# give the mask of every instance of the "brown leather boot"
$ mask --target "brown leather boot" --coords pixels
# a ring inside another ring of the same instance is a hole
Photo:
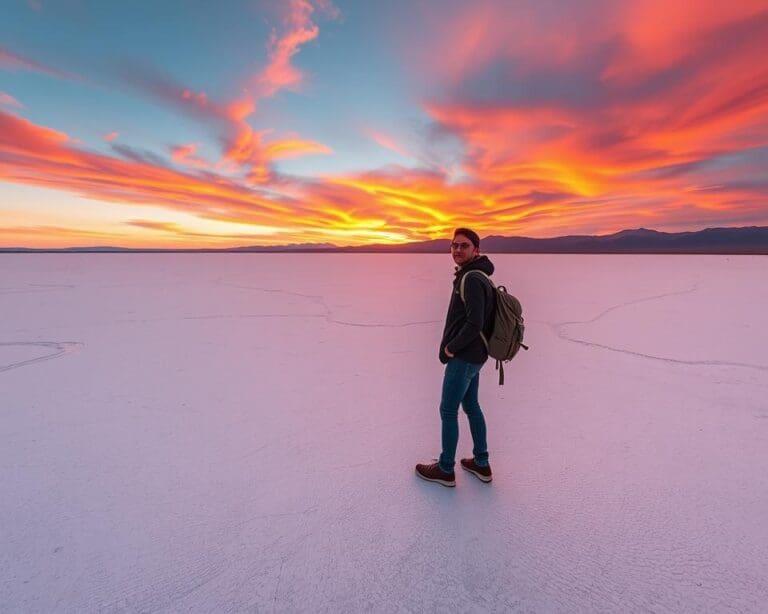
[[[492,481],[492,472],[490,466],[480,466],[476,464],[473,458],[461,459],[461,466],[482,481],[487,483]]]
[[[446,473],[439,467],[439,463],[434,463],[432,464],[417,464],[415,468],[416,474],[424,480],[435,482],[448,487],[455,487],[455,472]]]

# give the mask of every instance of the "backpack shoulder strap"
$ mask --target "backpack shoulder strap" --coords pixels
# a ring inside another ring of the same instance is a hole
[[[469,271],[462,276],[460,283],[460,295],[461,299],[465,304],[465,293],[464,289],[465,283],[467,276],[474,272],[479,274],[487,280],[495,293],[495,286],[493,282],[488,275],[478,269],[474,269]],[[480,336],[487,350],[488,350],[488,342],[486,337],[484,333],[480,330]]]
[[[460,295],[462,302],[466,302],[465,299],[465,291],[464,289],[467,276],[473,273],[478,273],[483,277],[490,283],[491,287],[495,288],[494,284],[490,277],[485,273],[477,269],[473,269],[464,274],[461,279],[460,284]]]

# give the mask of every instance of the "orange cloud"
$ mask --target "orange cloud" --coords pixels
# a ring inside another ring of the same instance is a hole
[[[161,204],[170,208],[214,216],[218,210],[227,210],[229,215],[241,215],[244,221],[266,218],[273,222],[272,214],[289,214],[290,207],[264,197],[258,192],[220,176],[184,173],[139,159],[125,160],[88,152],[77,148],[66,134],[37,125],[17,116],[0,111],[0,178],[5,180],[63,189],[107,201]]]
[[[291,159],[303,156],[312,155],[328,155],[333,153],[331,149],[325,145],[312,141],[301,139],[295,136],[290,136],[290,138],[270,142],[265,145],[264,152],[266,159],[270,160]]]
[[[272,175],[264,159],[269,159],[269,153],[260,147],[262,134],[257,133],[246,121],[256,110],[256,102],[260,99],[272,97],[282,89],[298,87],[303,79],[302,73],[291,63],[291,59],[300,49],[302,45],[316,38],[319,33],[319,27],[310,19],[315,9],[309,0],[290,0],[279,7],[285,12],[283,19],[285,31],[280,35],[274,32],[268,44],[269,64],[252,79],[246,95],[226,106],[228,116],[234,127],[234,136],[228,137],[228,145],[224,154],[224,161],[242,165],[249,163],[253,164],[249,177],[256,183],[262,183]],[[318,7],[328,14],[334,15],[336,10],[330,2],[321,2]],[[314,148],[310,153],[330,153],[330,149],[321,145]],[[299,155],[300,148],[294,148],[294,155]],[[273,152],[286,150],[273,147]]]
[[[565,6],[557,18],[562,28],[542,28],[555,14],[532,3],[522,2],[514,20],[507,19],[509,6],[492,2],[458,11],[436,28],[435,44],[417,52],[414,63],[437,77],[425,109],[434,120],[436,133],[458,138],[464,148],[463,176],[479,199],[489,204],[500,227],[521,223],[528,234],[549,235],[561,228],[586,231],[617,230],[644,220],[658,227],[699,227],[710,223],[768,222],[768,212],[759,213],[768,193],[768,182],[754,180],[761,172],[752,172],[748,181],[739,181],[741,170],[765,161],[768,144],[768,74],[755,63],[755,58],[768,56],[768,13],[764,2],[717,4],[692,13],[683,2],[646,1],[616,4],[599,14],[587,11],[594,23],[586,23]],[[717,190],[691,192],[690,185],[721,185]],[[555,32],[561,39],[550,47],[546,32]]]
[[[167,222],[159,222],[148,220],[130,220],[128,224],[139,228],[164,232],[174,233],[177,234],[183,232],[182,227],[178,224]]]
[[[233,241],[259,241],[263,242],[266,235],[271,237],[280,233],[282,229],[274,229],[269,232],[253,233],[242,232],[238,233],[226,232],[200,232],[189,228],[181,224],[170,222],[160,222],[149,220],[133,219],[126,222],[127,226],[163,233],[180,242],[193,240],[214,246],[220,246],[227,243],[231,245]]]
[[[648,194],[648,178],[635,178],[638,189],[630,194],[625,182],[623,191],[604,188],[601,194],[582,194],[572,187],[579,182],[567,167],[521,162],[494,176],[489,168],[485,173],[456,182],[441,172],[394,167],[346,176],[329,176],[316,180],[269,178],[269,194],[208,171],[182,172],[137,158],[125,160],[79,150],[67,135],[32,123],[11,114],[0,112],[0,179],[63,190],[109,202],[153,204],[206,219],[278,229],[283,242],[330,241],[346,244],[416,240],[443,237],[456,226],[471,225],[482,234],[525,234],[542,237],[565,232],[607,232],[639,224],[651,226],[683,227],[695,218],[699,226],[738,215],[742,219],[765,219],[764,202],[749,184],[723,192],[719,184],[692,186],[679,191],[674,168],[653,179],[655,190]],[[275,234],[189,232],[180,227],[152,222],[142,227],[173,233],[175,244],[219,244],[247,238],[252,244],[276,243]]]
[[[173,160],[179,164],[201,168],[205,168],[210,166],[208,162],[201,158],[195,156],[197,149],[197,144],[187,144],[174,147],[171,148],[171,155]]]
[[[106,202],[128,203],[156,205],[216,222],[231,222],[264,230],[254,233],[230,234],[229,237],[252,238],[254,243],[264,243],[264,237],[274,235],[273,229],[280,229],[292,241],[314,241],[330,237],[348,243],[360,243],[367,239],[404,240],[408,234],[385,226],[387,222],[356,210],[360,205],[370,210],[377,208],[374,201],[369,204],[365,191],[331,184],[314,192],[315,185],[310,182],[280,180],[271,184],[269,193],[254,189],[246,183],[207,171],[182,172],[137,155],[126,160],[80,150],[66,134],[33,123],[16,115],[0,111],[0,180],[62,190]],[[288,151],[296,148],[307,149],[308,143],[277,142],[277,147]],[[352,196],[341,218],[333,207],[338,209],[345,192]]]

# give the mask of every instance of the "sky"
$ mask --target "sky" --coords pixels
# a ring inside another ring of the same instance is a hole
[[[387,2],[309,0],[204,2],[180,1],[116,3],[79,0],[9,0],[0,19],[0,247],[58,247],[93,245],[184,248],[331,242],[340,245],[405,242],[447,237],[456,226],[470,226],[482,235],[547,237],[571,234],[604,234],[641,227],[673,232],[768,223],[768,0],[692,3],[688,0],[480,1],[394,0]]]

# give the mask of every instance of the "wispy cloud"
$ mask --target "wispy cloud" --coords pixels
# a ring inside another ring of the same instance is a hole
[[[413,156],[407,149],[407,148],[398,143],[394,138],[378,130],[367,128],[362,132],[369,138],[379,145],[387,149],[392,151],[405,158],[409,158]]]
[[[183,227],[179,224],[168,222],[160,222],[149,220],[145,220],[134,219],[126,223],[129,225],[140,228],[149,230],[179,234],[183,232]]]
[[[0,69],[14,71],[29,71],[64,79],[81,79],[78,75],[49,66],[28,57],[13,52],[6,48],[0,47]]]
[[[5,243],[12,247],[27,247],[29,242],[45,242],[47,247],[71,247],[76,242],[82,241],[87,246],[102,245],[107,244],[113,246],[124,236],[119,233],[113,233],[106,231],[55,225],[20,225],[16,226],[0,226],[0,238],[4,238]]]
[[[232,111],[227,105],[210,99],[207,93],[200,91],[196,91],[176,81],[173,77],[158,69],[145,63],[133,61],[124,61],[117,68],[117,75],[128,85],[141,91],[179,111],[197,119],[207,121],[220,122],[224,125],[232,120]]]
[[[292,64],[291,60],[298,52],[302,45],[315,39],[319,33],[319,28],[312,20],[312,14],[315,10],[311,2],[307,0],[291,0],[280,7],[283,20],[283,32],[273,31],[268,46],[269,64],[252,79],[255,87],[255,98],[265,98],[274,96],[278,91],[287,88],[295,88],[299,86],[303,78],[302,72]]]
[[[265,144],[265,156],[267,160],[276,160],[291,159],[304,156],[313,155],[329,155],[333,153],[331,148],[323,144],[312,141],[299,138],[297,135],[286,135],[286,138],[269,142]]]
[[[173,222],[160,222],[151,220],[133,219],[124,223],[129,226],[171,235],[181,240],[192,239],[199,239],[218,244],[223,242],[242,241],[264,241],[265,237],[271,237],[285,231],[285,229],[273,227],[259,227],[257,232],[242,232],[238,233],[226,232],[202,232],[191,229],[185,225]]]

